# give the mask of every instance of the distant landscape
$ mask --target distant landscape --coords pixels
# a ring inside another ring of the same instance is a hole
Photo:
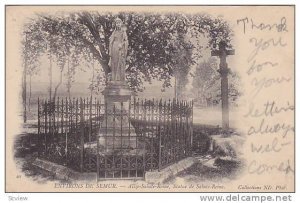
[[[27,99],[28,104],[28,108],[27,117],[28,120],[33,120],[37,119],[37,110],[38,98],[41,100],[49,99],[49,82],[32,82],[32,89],[30,101],[29,105],[29,92],[27,93],[28,101]],[[161,85],[152,85],[147,86],[143,92],[138,92],[136,95],[138,98],[143,99],[161,98],[166,100],[174,98],[174,92],[173,87],[166,89],[165,93],[161,91]],[[85,98],[91,96],[91,92],[88,88],[90,83],[73,83],[71,90],[71,98],[78,98],[82,97]],[[65,98],[68,96],[66,87],[63,83],[59,88],[57,93],[57,97],[61,98]],[[103,97],[101,92],[103,91],[104,87],[103,87],[93,93],[93,97],[96,98],[102,99]]]
[[[142,92],[138,92],[137,95],[140,98],[155,98],[159,97],[165,99],[169,99],[174,97],[174,89],[171,87],[167,89],[163,93],[161,90],[161,86],[159,85],[152,84],[150,85],[146,85],[144,91]],[[33,100],[38,97],[45,99],[49,97],[49,82],[32,82],[32,98]],[[72,97],[88,97],[91,95],[91,91],[88,88],[90,83],[80,83],[76,82],[78,83],[73,83],[71,89],[71,93]],[[59,88],[57,94],[58,97],[66,97],[67,95],[67,89],[64,83]],[[94,91],[93,96],[97,96],[102,97],[101,91],[102,92],[104,88],[105,87],[99,87],[98,91]]]

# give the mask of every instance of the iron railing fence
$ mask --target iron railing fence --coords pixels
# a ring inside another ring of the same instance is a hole
[[[38,100],[38,146],[39,156],[46,159],[69,167],[75,170],[83,172],[97,172],[98,179],[119,178],[143,178],[145,171],[160,170],[186,157],[191,155],[192,143],[192,126],[193,104],[192,102],[173,100],[164,101],[160,100],[146,100],[134,99],[129,102],[122,102],[118,104],[109,104],[97,99],[85,98],[73,99],[63,98],[65,99],[58,98],[54,101],[44,100]]]

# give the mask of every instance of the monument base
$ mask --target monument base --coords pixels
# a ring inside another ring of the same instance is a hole
[[[131,95],[131,91],[129,87],[126,82],[118,81],[110,81],[102,93],[105,99],[106,110],[104,120],[99,135],[99,144],[104,147],[104,152],[108,153],[109,152],[114,153],[115,151],[136,149],[138,146],[134,127],[131,125],[129,115],[128,113],[129,109]]]
[[[122,81],[110,81],[102,92],[103,96],[104,94],[105,102],[108,103],[115,102],[113,103],[127,102],[130,100],[131,96],[131,91],[127,83]]]

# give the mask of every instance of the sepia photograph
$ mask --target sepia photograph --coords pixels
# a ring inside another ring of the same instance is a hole
[[[295,73],[295,6],[288,5],[276,6],[267,5],[253,6],[202,6],[198,5],[180,6],[124,6],[83,5],[77,6],[5,5],[6,110],[5,159],[5,192],[295,192]]]

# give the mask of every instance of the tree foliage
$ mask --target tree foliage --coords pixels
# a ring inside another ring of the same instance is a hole
[[[218,71],[218,62],[215,57],[211,57],[206,61],[201,62],[196,68],[195,72],[192,74],[193,78],[192,87],[193,85],[193,91],[196,96],[196,100],[201,101],[205,101],[206,99],[210,99],[219,103],[221,100],[221,82],[220,75]],[[237,97],[241,96],[240,87],[240,80],[239,76],[236,72],[232,72],[228,75],[229,85],[228,90],[229,88],[229,97],[231,101],[235,101]]]
[[[191,67],[195,62],[193,59],[193,53],[192,51],[193,47],[188,43],[186,43],[187,39],[186,39],[183,34],[178,34],[180,35],[176,37],[176,39],[180,38],[184,38],[179,40],[174,40],[175,45],[177,48],[177,50],[172,58],[172,60],[174,60],[173,70],[173,74],[175,78],[176,82],[175,84],[176,94],[175,96],[179,99],[183,99],[184,95],[182,94],[185,92],[185,88],[188,83],[188,74],[190,71]]]
[[[181,80],[185,85],[190,65],[194,63],[195,52],[190,51],[197,48],[191,39],[205,35],[210,39],[208,46],[212,49],[216,48],[219,41],[224,39],[229,47],[232,33],[227,23],[222,19],[203,14],[189,15],[177,13],[138,13],[134,12],[118,13],[76,12],[51,15],[40,14],[25,25],[24,30],[29,40],[25,42],[31,46],[26,52],[32,61],[38,61],[42,53],[46,53],[50,56],[54,58],[62,71],[69,57],[73,73],[81,60],[90,61],[90,54],[101,65],[103,72],[106,76],[110,73],[108,48],[109,44],[109,39],[114,29],[114,20],[117,16],[122,19],[127,28],[127,32],[129,43],[129,49],[126,61],[126,73],[127,80],[131,88],[135,90],[142,90],[144,81],[151,82],[154,78],[163,82],[163,88],[169,87],[171,77],[178,75],[182,76]],[[99,75],[95,78],[101,78]]]
[[[192,76],[193,76],[193,83],[192,81],[193,90],[197,95],[199,97],[205,97],[210,91],[210,89],[214,84],[220,77],[217,71],[218,66],[217,65],[217,61],[214,57],[210,57],[208,61],[204,61],[202,62],[197,66],[195,71]]]

